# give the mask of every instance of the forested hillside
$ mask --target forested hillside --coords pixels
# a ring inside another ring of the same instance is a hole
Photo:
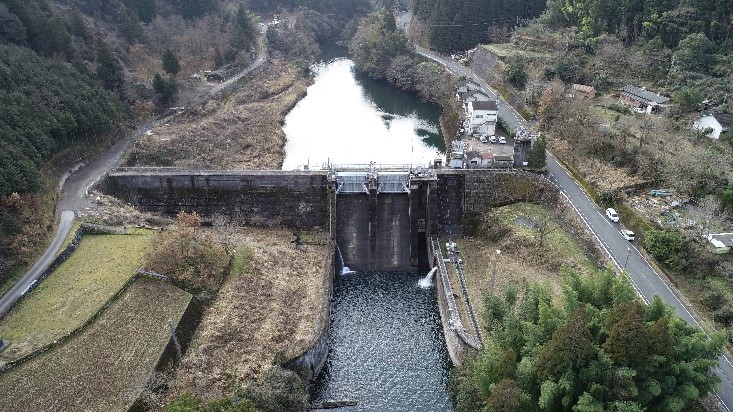
[[[527,20],[544,14],[542,21],[553,27],[575,27],[585,38],[590,39],[605,33],[617,35],[628,45],[638,41],[645,41],[658,38],[664,47],[675,48],[688,35],[702,33],[715,44],[733,47],[729,40],[733,34],[733,1],[727,0],[710,1],[704,0],[662,0],[640,1],[612,0],[608,1],[590,0],[423,0],[414,0],[414,14],[428,26],[430,43],[434,48],[442,50],[470,48],[479,43],[508,40],[509,29],[525,24]]]
[[[0,0],[0,106],[3,114],[0,118],[0,283],[16,262],[31,258],[35,248],[41,246],[45,235],[50,229],[48,207],[60,173],[76,162],[89,160],[90,156],[123,135],[128,126],[149,117],[156,109],[173,102],[174,95],[165,96],[153,88],[154,73],[165,73],[162,77],[171,90],[193,93],[202,85],[183,81],[176,77],[215,69],[221,65],[247,59],[255,38],[256,19],[240,5],[218,0]],[[162,58],[166,53],[169,64],[165,65]]]
[[[42,179],[39,170],[43,162],[60,148],[73,144],[75,140],[93,139],[95,134],[107,132],[122,119],[122,105],[117,97],[74,68],[61,62],[44,58],[27,49],[14,46],[0,46],[0,104],[3,114],[0,124],[0,196],[6,196],[14,192],[35,192],[42,187]]]
[[[707,38],[720,45],[727,41],[733,34],[733,0],[657,0],[637,1],[615,0],[608,1],[590,0],[548,0],[547,5],[547,22],[559,27],[576,27],[587,37],[595,37],[605,32],[617,35],[628,44],[641,40],[659,38],[665,47],[674,48],[688,35],[696,33],[704,33]]]
[[[432,47],[439,50],[464,50],[499,37],[507,36],[508,29],[514,27],[520,22],[536,17],[545,10],[546,0],[414,0],[414,14],[428,26],[429,38]]]
[[[484,303],[489,320],[485,326],[489,336],[485,346],[479,355],[456,370],[451,379],[451,390],[456,412],[491,411],[574,411],[675,412],[699,410],[698,399],[711,392],[719,379],[710,372],[719,355],[724,337],[718,333],[710,339],[700,329],[688,325],[657,297],[650,305],[641,305],[627,280],[602,273],[582,277],[567,268],[563,275],[561,299],[553,299],[549,288],[536,284],[524,284],[521,288],[514,286],[507,288],[504,297],[488,294]]]

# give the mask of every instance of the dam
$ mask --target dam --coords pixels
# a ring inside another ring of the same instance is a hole
[[[179,211],[196,212],[206,221],[214,219],[235,225],[277,225],[299,230],[323,229],[329,231],[343,254],[344,264],[355,270],[426,268],[430,266],[427,250],[427,240],[432,236],[459,236],[466,222],[465,216],[519,201],[536,201],[553,189],[542,176],[516,170],[457,169],[412,167],[408,165],[333,165],[326,170],[300,171],[256,171],[190,170],[170,168],[118,168],[109,172],[103,182],[103,190],[141,209],[175,216]]]
[[[413,410],[417,404],[427,411],[451,411],[447,383],[451,362],[459,358],[461,351],[480,346],[470,335],[471,325],[461,325],[437,238],[460,235],[463,228],[471,223],[471,215],[499,206],[517,202],[538,200],[554,189],[543,177],[524,172],[471,169],[420,168],[407,165],[383,165],[371,163],[359,165],[332,165],[326,170],[288,171],[251,171],[193,170],[158,168],[122,168],[111,171],[102,184],[104,190],[142,209],[172,215],[182,210],[196,212],[206,221],[236,225],[277,225],[291,228],[295,231],[327,230],[336,248],[327,299],[331,302],[318,339],[308,351],[284,364],[312,383],[309,396],[315,404],[333,399],[355,399],[359,404],[343,408],[350,411]],[[437,264],[435,285],[428,288],[419,286],[426,273]]]

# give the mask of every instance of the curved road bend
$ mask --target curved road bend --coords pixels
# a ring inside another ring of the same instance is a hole
[[[565,168],[548,151],[547,162],[548,178],[558,186],[609,256],[620,270],[625,270],[636,291],[647,304],[652,301],[654,295],[659,295],[661,299],[672,307],[680,317],[690,324],[701,326],[696,317],[682,300],[679,294],[668,285],[632,242],[625,241],[620,233],[620,226],[607,220],[603,211],[593,203]],[[477,76],[473,71],[449,58],[416,46],[416,52],[447,67],[453,74],[471,79],[481,86],[490,97],[497,99],[499,114],[515,129],[521,126],[527,127],[526,121],[510,106],[482,79]],[[721,381],[716,393],[724,409],[729,412],[733,411],[733,365],[727,356],[721,355],[715,372]],[[410,20],[403,15],[399,18],[402,28]]]
[[[77,212],[93,207],[92,201],[87,197],[90,190],[108,171],[117,166],[118,162],[129,145],[159,122],[170,121],[170,118],[158,120],[152,119],[139,126],[127,136],[115,144],[112,148],[70,175],[63,185],[56,208],[56,217],[58,221],[58,226],[54,238],[44,253],[20,280],[0,298],[0,319],[20,299],[31,286],[37,282],[39,277],[51,264],[64,242],[70,231]],[[264,28],[258,41],[258,57],[249,67],[231,78],[212,87],[206,94],[192,104],[197,105],[202,103],[232,83],[237,81],[264,63],[267,59],[264,38]]]

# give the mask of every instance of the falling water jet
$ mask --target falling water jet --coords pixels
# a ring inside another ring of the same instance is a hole
[[[336,245],[337,251],[339,256],[341,268],[341,275],[342,275],[352,274],[356,272],[352,270],[347,266],[346,267],[342,254],[338,245]]]
[[[437,266],[432,268],[430,272],[423,278],[418,282],[418,286],[424,289],[425,289],[429,288],[433,286],[432,277],[438,268]]]

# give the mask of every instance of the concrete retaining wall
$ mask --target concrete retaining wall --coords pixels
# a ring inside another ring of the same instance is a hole
[[[530,202],[537,201],[546,196],[557,194],[557,189],[544,176],[522,171],[504,171],[472,169],[454,170],[446,170],[437,171],[438,180],[433,189],[435,193],[430,195],[430,213],[431,233],[456,236],[461,234],[464,214],[472,212],[484,212],[493,207],[499,207],[523,201]]]
[[[220,216],[237,225],[278,225],[302,229],[328,226],[328,212],[329,184],[326,172],[250,171],[190,171],[140,168],[121,168],[108,173],[104,187],[105,191],[145,210],[173,215],[182,210],[188,212],[194,211],[206,219],[215,216]]]

